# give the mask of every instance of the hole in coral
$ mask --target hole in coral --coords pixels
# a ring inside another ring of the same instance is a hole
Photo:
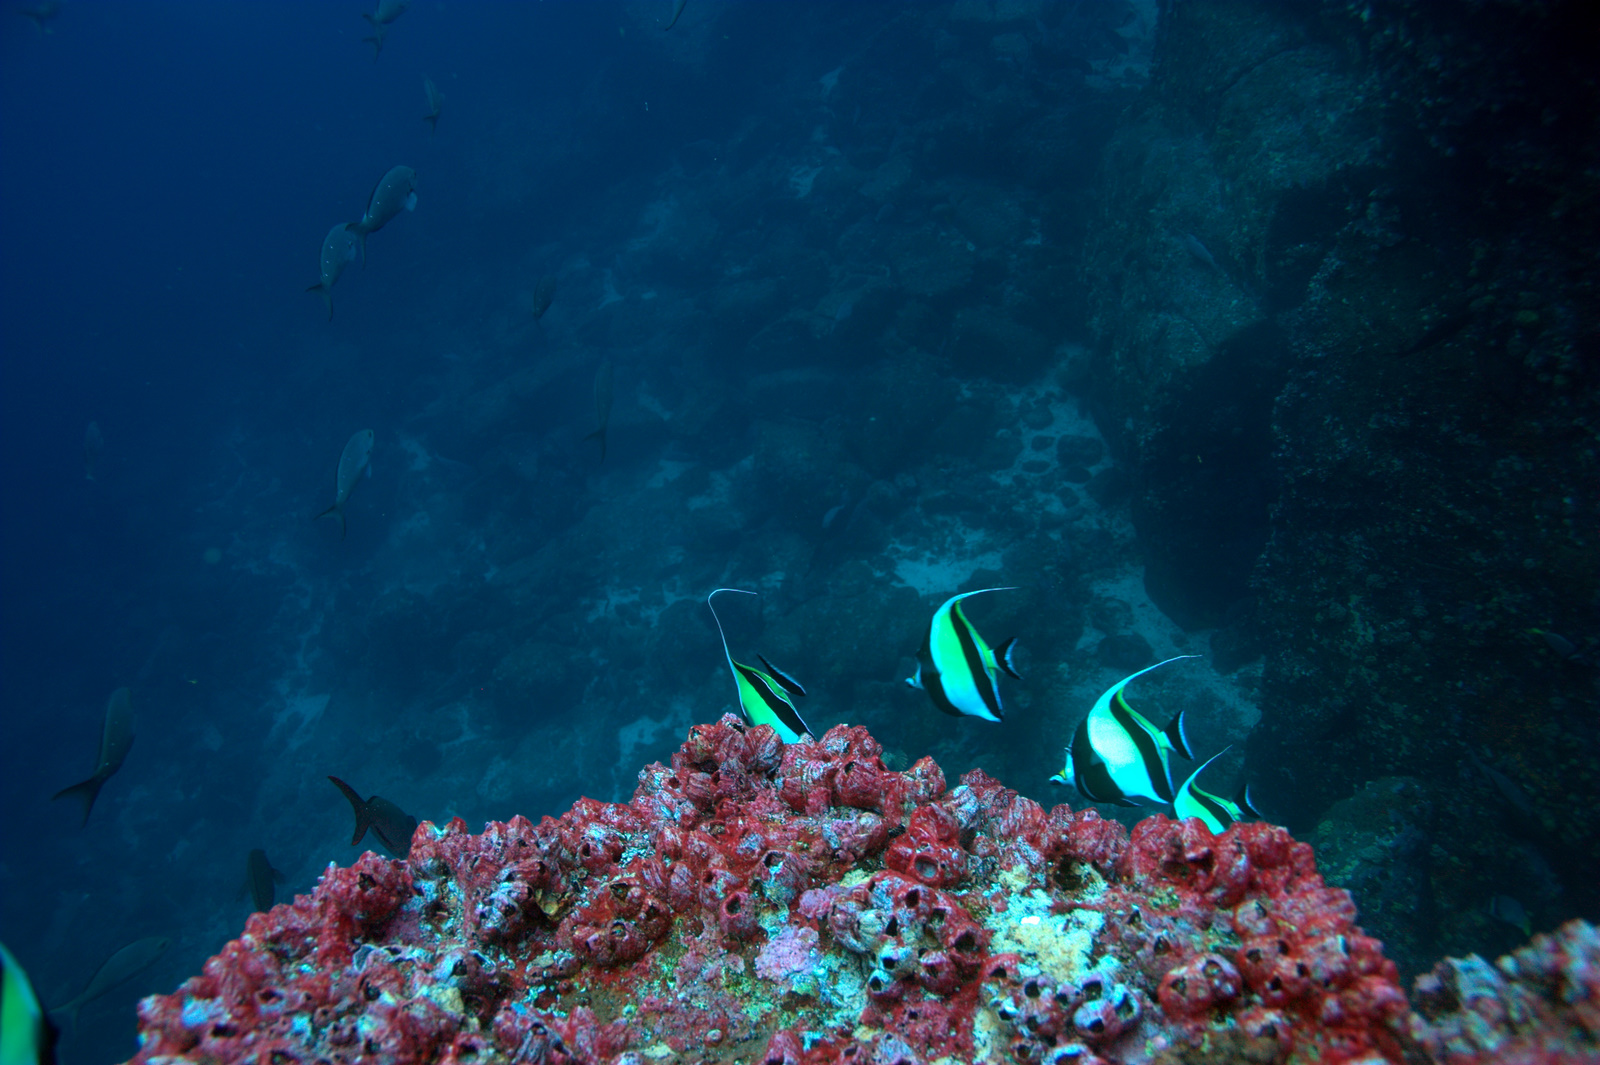
[[[628,929],[626,924],[622,919],[617,919],[612,922],[610,929],[611,936],[615,938],[623,938],[627,935]]]
[[[211,1033],[213,1038],[233,1038],[239,1034],[237,1029],[230,1025],[222,1024],[214,1025]]]
[[[1003,979],[1007,977],[1007,971],[1003,965],[998,965],[991,970],[990,977],[993,979]]]
[[[1062,862],[1055,872],[1054,878],[1057,886],[1062,890],[1068,892],[1075,892],[1080,890],[1085,886],[1087,879],[1081,863],[1071,860],[1067,860]]]
[[[1085,1025],[1086,1029],[1095,1034],[1099,1034],[1103,1032],[1105,1028],[1105,1024],[1103,1019],[1099,1017],[1095,1017]]]
[[[1040,994],[1040,987],[1036,980],[1029,980],[1024,986],[1025,995],[1030,998],[1038,998]]]
[[[936,907],[930,912],[929,919],[930,923],[938,924],[942,924],[948,915],[948,910],[942,907]]]
[[[1179,977],[1173,981],[1172,987],[1180,997],[1186,993],[1187,983],[1185,978]]]
[[[938,866],[934,861],[924,856],[920,856],[913,862],[913,870],[918,877],[926,880],[933,879],[938,871]]]
[[[763,864],[770,869],[774,869],[783,863],[783,853],[776,851],[769,851],[763,860]]]
[[[1167,953],[1172,949],[1165,936],[1158,936],[1155,940],[1152,946],[1152,952],[1157,955],[1162,955]]]
[[[1096,1001],[1102,997],[1104,990],[1104,986],[1102,982],[1099,978],[1091,978],[1082,984],[1082,992],[1086,1001]]]
[[[731,915],[736,915],[742,910],[742,901],[740,895],[729,896],[724,905],[725,912]]]
[[[1262,955],[1259,948],[1250,948],[1246,953],[1247,959],[1253,963],[1259,963],[1262,959]]]
[[[913,888],[906,892],[904,899],[905,904],[911,908],[916,908],[920,905],[921,897],[919,889]]]
[[[898,916],[891,916],[884,928],[884,934],[893,937],[899,934]]]
[[[977,945],[977,937],[969,930],[961,933],[955,941],[954,946],[955,949],[962,952],[969,952],[975,949]]]
[[[1271,991],[1276,992],[1281,991],[1283,985],[1280,977],[1274,976],[1268,981],[1267,988]]]
[[[1277,944],[1280,955],[1288,955],[1291,949],[1288,943],[1284,939],[1279,939]]]

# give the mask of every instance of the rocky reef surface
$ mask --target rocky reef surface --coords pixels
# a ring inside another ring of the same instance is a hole
[[[693,728],[669,765],[648,765],[629,804],[582,800],[562,817],[492,823],[476,836],[460,821],[419,825],[406,861],[366,854],[349,868],[330,867],[313,893],[251,917],[244,932],[175,993],[142,1001],[140,1062],[552,1062],[741,1061],[780,1065],[820,1062],[1338,1062],[1399,1060],[1412,1018],[1381,944],[1360,932],[1348,892],[1324,885],[1308,847],[1272,824],[1237,825],[1215,837],[1198,822],[1149,817],[1130,832],[1090,810],[1046,809],[975,770],[951,789],[931,758],[894,773],[866,729],[836,726],[819,741],[782,745],[769,728],[746,729],[731,716]]]

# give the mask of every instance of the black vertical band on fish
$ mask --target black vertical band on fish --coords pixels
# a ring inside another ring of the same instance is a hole
[[[1141,726],[1119,691],[1111,701],[1110,710],[1115,721],[1128,735],[1137,748],[1146,773],[1157,794],[1163,801],[1171,802],[1174,796],[1173,786],[1166,762],[1162,759],[1160,749],[1151,735]]]

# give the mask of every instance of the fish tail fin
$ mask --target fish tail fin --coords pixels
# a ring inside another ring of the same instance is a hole
[[[307,287],[306,293],[319,292],[322,294],[326,304],[328,313],[328,320],[332,321],[333,313],[333,306],[331,298],[331,290],[320,283]]]
[[[335,515],[339,520],[341,531],[341,542],[345,539],[347,531],[346,521],[342,509],[337,502],[328,508],[314,516],[313,520],[317,520],[331,513]]]
[[[585,441],[593,439],[598,440],[600,447],[600,461],[602,465],[605,460],[607,448],[607,427],[602,426],[584,437]]]
[[[358,844],[364,836],[370,824],[370,818],[367,812],[367,805],[355,790],[345,782],[335,776],[329,775],[328,779],[336,786],[351,804],[355,818],[355,829],[352,841],[352,846]]]
[[[86,780],[63,789],[52,796],[52,802],[72,794],[83,802],[83,815],[82,824],[86,826],[93,806],[106,778],[97,773]]]
[[[1022,679],[1020,672],[1016,668],[1014,656],[1018,645],[1018,639],[1014,637],[1007,640],[999,649],[996,654],[996,663],[1009,675],[1015,679]]]
[[[1235,803],[1249,815],[1258,819],[1265,819],[1257,806],[1253,796],[1251,786],[1247,780],[1240,788],[1235,798]]]
[[[68,1030],[75,1033],[78,1019],[83,1003],[80,999],[75,999],[69,1002],[47,1010],[47,1017],[65,1017],[66,1025]]]
[[[1164,734],[1172,745],[1172,749],[1186,759],[1194,760],[1193,748],[1187,734],[1185,722],[1185,711],[1179,711],[1164,730]]]
[[[436,135],[436,126],[438,117],[437,113],[423,116],[424,120],[430,125],[430,132]]]

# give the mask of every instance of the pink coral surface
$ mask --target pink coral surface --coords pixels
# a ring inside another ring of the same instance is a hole
[[[492,823],[476,836],[461,822],[419,825],[405,862],[365,854],[351,868],[330,867],[313,893],[249,919],[245,932],[174,993],[141,1002],[138,1062],[377,1063],[464,1062],[629,1063],[719,1061],[798,1065],[826,1062],[1399,1062],[1410,1016],[1392,965],[1356,926],[1349,895],[1322,884],[1308,847],[1271,824],[1237,825],[1214,837],[1199,822],[1150,817],[1130,834],[1091,811],[1047,810],[976,771],[951,790],[930,758],[893,773],[865,728],[836,727],[819,741],[782,745],[770,728],[744,728],[732,716],[693,729],[669,766],[649,765],[627,805],[582,800],[562,817]]]

